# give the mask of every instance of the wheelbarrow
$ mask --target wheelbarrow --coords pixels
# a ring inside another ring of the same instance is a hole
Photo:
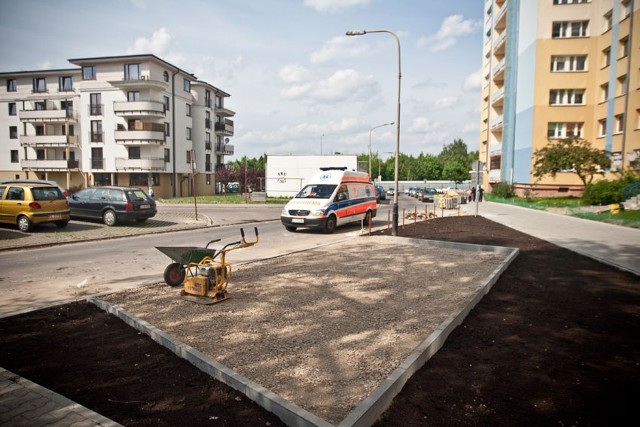
[[[231,251],[255,245],[259,239],[258,229],[254,226],[255,234],[255,241],[246,242],[244,231],[241,227],[241,240],[224,245],[220,250],[208,247],[213,243],[219,242],[221,239],[212,240],[204,247],[155,247],[174,261],[165,268],[164,279],[167,284],[172,287],[183,285],[181,295],[184,299],[202,304],[214,304],[230,297],[226,289],[231,277],[231,265],[226,262],[226,254]]]

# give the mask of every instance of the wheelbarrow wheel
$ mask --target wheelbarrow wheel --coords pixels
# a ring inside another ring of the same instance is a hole
[[[167,284],[172,287],[180,286],[183,282],[186,276],[186,272],[182,264],[176,262],[171,264],[167,266],[164,272],[164,279]]]

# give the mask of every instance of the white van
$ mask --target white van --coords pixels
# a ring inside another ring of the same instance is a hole
[[[347,223],[364,220],[367,225],[377,213],[376,192],[366,173],[350,171],[345,167],[337,168],[320,168],[320,172],[316,174],[284,208],[281,214],[281,222],[287,230],[292,232],[300,227],[320,229],[326,233],[332,233],[336,227]]]

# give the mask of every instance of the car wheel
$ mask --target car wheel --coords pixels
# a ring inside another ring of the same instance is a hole
[[[324,233],[329,234],[333,233],[335,231],[336,225],[336,216],[334,215],[330,215],[327,219],[324,228]]]
[[[105,211],[103,215],[103,222],[108,226],[112,226],[116,225],[117,221],[116,213],[112,210],[110,209],[106,211]]]
[[[290,232],[295,232],[297,229],[297,227],[293,226],[285,226],[285,229]]]
[[[372,220],[372,213],[371,211],[367,211],[367,212],[364,219],[364,225],[368,225],[371,224]]]
[[[28,232],[32,230],[33,226],[32,222],[28,217],[24,216],[20,216],[17,221],[17,225],[20,231],[24,232]]]
[[[58,228],[64,228],[68,225],[69,221],[56,221],[55,224]]]
[[[164,275],[164,279],[167,284],[172,287],[178,286],[182,284],[186,276],[186,272],[182,264],[176,262],[169,265],[165,268]]]

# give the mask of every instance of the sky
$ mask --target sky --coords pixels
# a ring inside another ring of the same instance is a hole
[[[261,0],[2,0],[0,20],[0,72],[74,68],[67,59],[151,53],[232,95],[225,99],[225,107],[235,111],[233,144],[236,153],[226,160],[272,154],[324,155],[339,152],[345,154],[367,154],[371,135],[371,151],[385,158],[395,151],[396,125],[384,125],[396,121],[398,101],[398,44],[392,34],[397,35],[400,46],[400,152],[407,155],[438,154],[445,145],[462,138],[470,151],[479,149],[483,16],[483,1],[476,0]],[[350,30],[391,30],[350,37],[344,34]]]

